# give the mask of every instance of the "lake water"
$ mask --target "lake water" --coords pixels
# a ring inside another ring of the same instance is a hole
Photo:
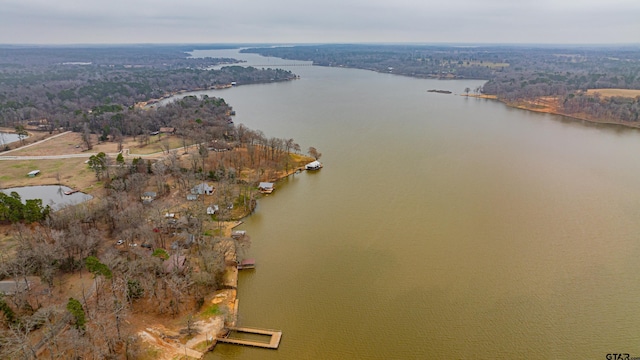
[[[416,79],[344,68],[290,67],[302,79],[291,82],[246,86],[204,93],[225,98],[238,113],[234,121],[264,131],[266,135],[295,139],[304,149],[314,145],[322,154],[323,170],[300,174],[277,183],[275,194],[260,200],[257,210],[241,228],[253,237],[249,256],[256,258],[257,270],[239,275],[239,324],[284,331],[279,351],[220,345],[206,359],[410,359],[447,358],[488,359],[505,358],[554,359],[575,358],[604,359],[608,353],[621,352],[640,357],[640,189],[640,132],[609,126],[596,126],[555,116],[511,109],[498,102],[456,96],[466,87],[474,88],[483,82],[468,80],[446,81]],[[266,60],[254,55],[238,55],[233,51],[194,52],[196,56],[240,57],[261,65]],[[455,95],[428,93],[429,89],[451,90]],[[275,66],[285,60],[269,59]]]
[[[78,192],[68,195],[63,194],[73,189],[65,186],[53,185],[45,185],[43,186],[35,186],[17,187],[4,189],[0,189],[4,193],[9,194],[14,191],[20,195],[22,200],[33,199],[42,199],[42,206],[50,205],[53,210],[57,210],[66,206],[78,204],[94,198],[90,195]]]

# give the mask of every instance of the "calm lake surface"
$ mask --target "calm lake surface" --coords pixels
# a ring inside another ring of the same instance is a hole
[[[74,193],[66,196],[64,193],[73,189],[65,186],[55,185],[45,185],[43,186],[35,186],[17,187],[4,189],[0,189],[4,193],[9,194],[14,191],[19,194],[23,201],[29,199],[42,199],[42,206],[50,205],[52,209],[57,210],[69,205],[75,205],[89,200],[94,198],[90,195],[79,192]]]
[[[234,121],[264,131],[266,135],[294,139],[305,149],[314,145],[323,155],[324,169],[314,173],[302,173],[278,183],[274,194],[261,200],[256,212],[240,227],[253,237],[249,256],[257,259],[257,270],[241,273],[239,288],[239,324],[284,331],[279,351],[220,345],[206,359],[418,359],[437,358],[600,359],[615,351],[640,356],[640,132],[633,130],[591,125],[555,116],[510,109],[498,102],[426,92],[430,89],[450,90],[460,95],[465,87],[475,88],[483,82],[423,80],[351,69],[308,67],[290,67],[302,79],[284,83],[246,86],[204,93],[225,98],[238,113]],[[198,51],[194,56],[239,57],[258,63],[282,64],[286,61],[238,54],[234,51]]]
[[[10,143],[18,141],[20,139],[18,135],[14,133],[8,133],[0,132],[0,146],[3,146]],[[28,137],[24,137],[25,139]]]

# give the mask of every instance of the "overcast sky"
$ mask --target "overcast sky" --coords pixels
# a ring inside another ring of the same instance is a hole
[[[0,43],[8,44],[143,43],[243,43],[251,42],[291,43],[415,42],[422,43],[597,43],[640,43],[640,0],[364,0],[78,0],[0,0]]]

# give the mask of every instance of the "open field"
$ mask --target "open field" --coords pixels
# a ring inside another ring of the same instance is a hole
[[[640,95],[640,90],[632,89],[590,89],[586,91],[588,95],[593,95],[598,92],[602,97],[625,97],[634,98]]]
[[[98,135],[91,135],[94,145],[92,150],[87,151],[79,133],[68,133],[54,139],[29,147],[21,149],[17,149],[10,154],[13,156],[31,156],[54,155],[81,154],[86,152],[93,153],[103,152],[112,154],[118,152],[118,144],[114,142],[98,142]],[[129,153],[133,156],[138,155],[144,155],[161,152],[167,143],[171,149],[182,147],[182,140],[176,136],[156,135],[149,138],[148,144],[142,144],[131,137],[127,137],[123,142],[123,149],[129,149]]]
[[[80,154],[86,153],[87,157],[47,160],[28,160],[6,161],[0,162],[1,169],[0,174],[0,188],[24,186],[60,184],[85,192],[91,192],[95,187],[96,180],[94,172],[89,169],[85,162],[90,154],[99,152],[112,153],[117,153],[118,143],[104,142],[97,145],[97,136],[94,136],[95,146],[91,151],[86,151],[80,133],[68,133],[29,147],[18,149],[7,154],[11,156],[34,156]],[[142,146],[131,138],[127,138],[123,143],[123,147],[130,150],[131,156],[161,152],[161,143],[168,142],[170,146],[175,148],[181,145],[179,137],[165,135],[159,141],[157,136],[150,137],[149,145]],[[41,175],[31,178],[27,177],[27,173],[36,169],[41,171]],[[0,152],[0,156],[5,154]]]
[[[128,139],[127,145],[129,145],[124,147],[129,149],[129,153],[133,156],[138,154],[140,155],[144,155],[162,152],[164,147],[168,144],[169,148],[172,149],[180,148],[183,144],[182,143],[182,139],[176,136],[160,135],[156,135],[154,136],[150,136],[148,145],[140,146],[136,141],[135,143],[132,139]]]
[[[20,186],[46,185],[59,184],[63,185],[86,192],[91,192],[96,181],[95,174],[85,163],[86,159],[82,158],[71,158],[69,159],[40,160],[4,161],[0,163],[2,170],[0,177],[0,188],[6,188]],[[27,173],[36,169],[41,171],[40,175],[32,178],[28,177]]]
[[[23,142],[18,141],[3,145],[3,150],[10,149],[14,149],[21,146],[30,144],[51,136],[48,132],[42,131],[34,131],[28,130],[29,136],[21,141]],[[15,133],[15,129],[8,127],[0,127],[0,132],[9,133]]]

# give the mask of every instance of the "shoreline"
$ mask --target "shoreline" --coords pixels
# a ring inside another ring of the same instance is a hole
[[[220,287],[214,291],[203,293],[205,302],[200,308],[194,307],[162,322],[158,317],[141,312],[134,311],[128,321],[131,325],[132,333],[137,334],[143,346],[142,351],[154,354],[153,358],[173,360],[178,356],[187,354],[190,358],[202,358],[215,347],[217,337],[224,336],[226,328],[234,327],[238,316],[238,305],[239,301],[237,296],[238,274],[236,254],[229,252],[225,259],[226,265],[222,273],[223,278]],[[15,179],[22,183],[15,186],[63,185],[94,196],[94,200],[101,196],[95,193],[103,191],[103,187],[97,184],[94,176],[84,163],[85,158],[46,160],[49,162],[62,162],[74,168],[79,165],[84,173],[84,180],[93,185],[79,186],[76,169],[75,177],[64,170],[61,174],[51,169],[46,176],[27,178],[23,169],[19,168]],[[264,181],[277,182],[305,170],[305,165],[315,159],[299,153],[290,153],[291,163],[289,168],[267,173]],[[232,218],[224,222],[221,236],[230,239],[233,229],[242,224],[244,220],[253,214],[255,207],[255,201],[254,206],[238,213]],[[192,326],[198,330],[189,336],[184,334],[184,316],[193,318]],[[23,160],[42,170],[42,160]],[[257,194],[255,200],[259,201],[266,195]],[[66,132],[54,136],[65,136]]]
[[[136,332],[141,340],[158,351],[162,351],[162,356],[157,359],[173,360],[177,356],[187,354],[190,358],[203,359],[206,354],[214,350],[217,343],[216,338],[225,334],[225,328],[237,326],[239,300],[237,296],[238,276],[239,272],[236,265],[227,265],[224,272],[223,287],[206,296],[207,300],[204,306],[219,306],[220,313],[202,318],[193,324],[201,331],[196,335],[183,343],[179,341],[166,341],[174,334],[179,334],[181,327],[166,327],[161,324],[149,324]],[[253,210],[236,220],[226,221],[224,227],[224,237],[230,237],[233,229],[243,224],[245,219],[253,214]],[[304,166],[298,168],[294,168],[275,177],[275,182],[305,170]],[[228,264],[237,264],[237,254],[233,253],[226,260]],[[195,315],[202,312],[201,308]]]
[[[538,104],[539,108],[535,107],[536,105],[531,102],[515,103],[509,102],[505,100],[497,98],[495,95],[487,95],[481,94],[477,95],[467,94],[461,94],[461,96],[483,99],[494,100],[502,103],[511,108],[512,108],[535,112],[562,116],[573,120],[584,121],[592,124],[611,125],[621,126],[627,128],[640,129],[640,123],[621,122],[617,121],[597,119],[590,118],[585,116],[581,116],[573,114],[567,114],[553,109],[547,106],[541,105]],[[532,101],[541,101],[539,99]]]
[[[167,93],[159,98],[154,98],[143,101],[138,102],[133,105],[136,108],[144,109],[144,108],[156,106],[159,103],[175,96],[181,95],[190,96],[187,94],[196,92],[218,90],[222,90],[243,85],[251,85],[268,83],[279,82],[283,82],[296,80],[301,78],[297,75],[292,78],[262,82],[252,82],[244,84],[231,84],[233,83],[219,85],[215,85],[210,87],[190,89],[191,90],[179,90]]]

